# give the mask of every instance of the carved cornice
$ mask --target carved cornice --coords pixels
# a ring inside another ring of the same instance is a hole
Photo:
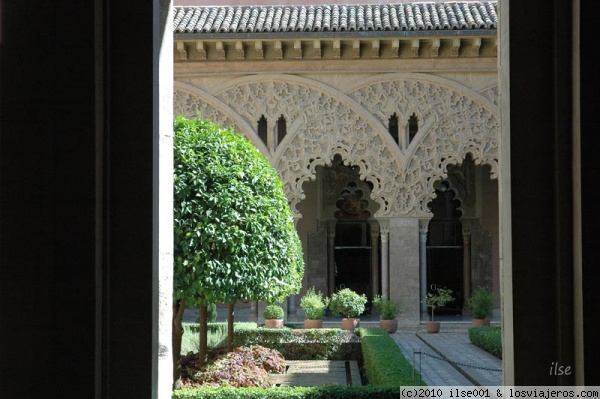
[[[359,59],[370,60],[374,59],[417,58],[451,58],[460,57],[465,58],[496,57],[497,53],[495,36],[431,37],[384,37],[349,38],[345,39],[312,37],[281,40],[262,38],[253,40],[240,38],[222,39],[175,39],[174,62],[236,61],[245,60],[249,61],[262,60],[303,60],[320,59],[324,60],[347,59]]]
[[[497,107],[487,99],[465,87],[444,79],[422,74],[391,74],[372,77],[359,82],[345,93],[309,79],[290,75],[264,76],[250,76],[229,82],[209,93],[175,82],[175,114],[195,115],[198,108],[203,115],[226,127],[232,127],[252,140],[270,160],[282,177],[286,194],[295,216],[300,217],[296,206],[304,197],[302,183],[316,178],[316,166],[330,165],[334,156],[340,154],[346,165],[357,165],[361,178],[372,183],[371,199],[381,205],[374,217],[430,217],[427,206],[434,194],[434,181],[446,178],[448,165],[461,163],[468,153],[477,164],[491,165],[491,177],[495,179],[498,168],[498,122]],[[283,113],[289,123],[286,139],[271,156],[254,131],[255,120],[261,115],[274,122]],[[414,113],[419,116],[420,124],[418,134],[406,149],[399,147],[387,132],[387,120],[395,111],[404,120]]]

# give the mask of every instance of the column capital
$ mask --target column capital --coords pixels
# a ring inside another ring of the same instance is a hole
[[[424,229],[427,231],[429,223],[431,220],[431,218],[427,218],[429,219],[419,219],[419,229]]]
[[[387,243],[388,241],[390,228],[388,227],[381,227],[380,234],[382,242],[383,243]]]
[[[465,245],[467,245],[471,240],[471,234],[470,230],[466,229],[464,229],[462,233],[463,243]]]
[[[372,240],[374,240],[378,239],[380,234],[380,230],[379,226],[373,225],[371,225],[371,236]]]

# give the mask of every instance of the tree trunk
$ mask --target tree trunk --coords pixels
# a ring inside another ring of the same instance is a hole
[[[184,298],[180,300],[173,301],[173,318],[172,325],[173,329],[172,340],[173,372],[173,382],[175,383],[180,377],[180,370],[178,366],[181,351],[183,331],[182,322],[183,315],[185,308],[185,304],[186,300]]]
[[[207,303],[202,302],[199,307],[200,312],[199,347],[199,366],[202,367],[205,365],[207,358],[207,318],[208,320]]]
[[[228,352],[234,351],[233,350],[234,328],[234,303],[229,303],[228,306],[228,335],[227,348]]]

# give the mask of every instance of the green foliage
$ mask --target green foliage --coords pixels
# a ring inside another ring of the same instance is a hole
[[[360,355],[359,338],[352,332],[336,329],[321,328],[317,329],[293,329],[289,328],[271,329],[261,327],[255,328],[246,326],[235,329],[234,346],[243,346],[260,345],[278,350],[289,360],[330,360],[357,359]]]
[[[238,299],[253,300],[281,300],[300,291],[304,267],[301,244],[294,226],[293,217],[283,190],[281,179],[265,157],[245,138],[231,130],[225,130],[205,119],[188,119],[179,115],[174,124],[174,226],[175,232],[174,255],[174,299],[184,298],[205,303],[225,302],[234,304]]]
[[[436,308],[444,306],[454,301],[453,291],[445,287],[439,287],[431,292],[427,293],[426,299],[425,301],[427,306],[430,306],[432,310],[432,321],[434,321],[434,313]]]
[[[401,313],[400,306],[398,303],[388,298],[385,298],[378,294],[373,301],[375,308],[381,315],[381,319],[386,320],[393,320],[397,318]]]
[[[323,295],[321,291],[317,292],[316,291],[314,286],[309,288],[305,294],[301,299],[300,303],[300,307],[305,310],[307,319],[316,320],[322,319],[329,304],[329,298]]]
[[[226,346],[228,327],[226,322],[212,322],[207,324],[207,345],[209,349],[220,348]],[[190,352],[199,352],[199,323],[182,323],[183,331],[181,354],[186,354]],[[257,324],[253,322],[234,322],[234,332],[241,328],[256,328]]]
[[[351,386],[331,385],[329,386],[299,387],[276,387],[268,389],[258,388],[236,388],[226,387],[186,388],[174,391],[172,394],[172,399],[397,399],[399,387],[391,388],[382,388],[367,386]]]
[[[494,300],[494,296],[491,290],[485,287],[481,287],[476,290],[468,300],[468,307],[471,311],[474,318],[479,319],[484,319],[492,315],[492,308]]]
[[[358,332],[360,336],[365,368],[366,368],[369,385],[380,387],[398,387],[402,385],[412,385],[419,386],[426,385],[422,380],[418,372],[414,371],[415,379],[413,382],[413,368],[403,355],[399,347],[386,331],[377,327],[372,328],[360,328]]]
[[[332,294],[330,302],[330,310],[336,315],[344,317],[358,317],[364,312],[367,299],[364,293],[360,295],[347,287]]]
[[[484,326],[480,327],[470,327],[468,331],[470,342],[476,346],[501,359],[502,359],[502,343],[501,328],[496,326]]]
[[[233,343],[235,347],[240,346],[261,345],[282,351],[278,343],[287,340],[291,337],[291,328],[283,326],[283,328],[273,329],[262,327],[243,326],[236,329]]]
[[[265,307],[263,311],[263,315],[265,319],[283,319],[285,314],[284,308],[280,306],[275,304],[270,304],[266,306]]]

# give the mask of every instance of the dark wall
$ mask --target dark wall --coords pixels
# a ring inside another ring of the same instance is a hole
[[[95,160],[94,40],[94,2],[53,1],[49,2],[19,2],[2,0],[0,14],[0,114],[0,296],[1,344],[0,361],[0,397],[33,397],[35,393],[47,392],[47,397],[60,397],[66,390],[80,393],[83,398],[94,394],[95,249]]]
[[[152,397],[152,170],[153,95],[155,88],[153,40],[154,8],[157,2],[81,1],[0,1],[0,130],[0,321],[0,397],[93,398]]]
[[[557,376],[549,372],[554,361],[561,366],[574,368],[573,253],[573,170],[572,53],[572,1],[510,1],[510,10],[511,167],[514,328],[515,372],[517,385],[569,385],[575,383],[574,374]],[[599,275],[596,233],[600,190],[595,187],[598,181],[598,145],[595,135],[599,131],[598,104],[597,63],[593,61],[594,53],[589,51],[594,46],[593,17],[598,14],[597,6],[581,1],[581,159],[583,236],[582,243],[583,257],[585,385],[599,385],[600,367],[597,361],[600,339],[595,321],[600,292],[596,285]]]
[[[573,377],[560,379],[549,372],[553,361],[572,368],[574,364],[573,333],[572,225],[571,108],[571,24],[566,25],[555,35],[556,26],[550,23],[560,16],[562,21],[569,21],[570,5],[566,2],[546,3],[542,5],[537,1],[520,2],[510,1],[510,55],[511,159],[513,279],[514,307],[515,372],[517,385],[549,385],[574,383]],[[537,16],[522,22],[523,15]]]
[[[586,385],[600,385],[600,362],[597,357],[600,352],[600,333],[598,327],[598,305],[600,301],[600,290],[598,286],[600,279],[600,260],[598,254],[598,226],[600,226],[600,189],[598,185],[600,180],[599,147],[597,135],[600,131],[600,116],[599,81],[597,55],[590,48],[594,47],[597,40],[597,32],[592,21],[596,15],[600,12],[598,3],[581,1],[581,27],[582,33],[581,46],[581,116],[582,132],[581,136],[582,174],[582,223],[584,318],[585,370]]]

